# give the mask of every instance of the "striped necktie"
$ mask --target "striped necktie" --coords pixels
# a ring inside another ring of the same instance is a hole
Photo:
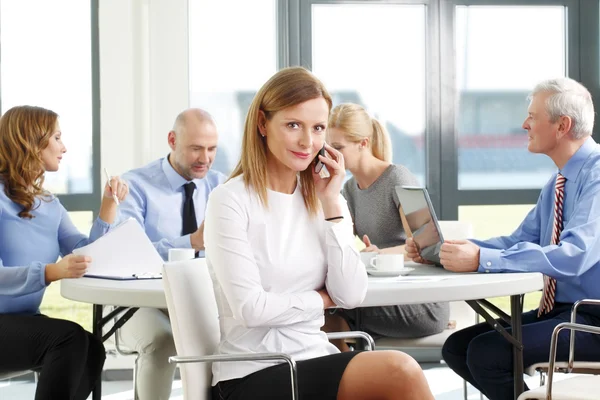
[[[560,235],[563,229],[563,215],[564,193],[564,189],[566,178],[559,173],[556,180],[555,187],[554,219],[552,235],[550,244],[559,244],[560,239]],[[548,276],[544,275],[544,284],[543,295],[540,301],[538,312],[538,317],[552,310],[554,306],[556,290],[556,280]]]

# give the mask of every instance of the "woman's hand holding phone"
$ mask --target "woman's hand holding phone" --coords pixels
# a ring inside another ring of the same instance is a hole
[[[341,216],[341,206],[339,202],[339,198],[342,186],[345,176],[345,167],[343,155],[332,147],[325,143],[323,149],[329,157],[324,155],[318,154],[315,160],[315,163],[311,165],[315,185],[316,193],[323,206],[324,218],[330,218]],[[319,162],[326,166],[330,176],[325,178],[321,177],[316,170]]]

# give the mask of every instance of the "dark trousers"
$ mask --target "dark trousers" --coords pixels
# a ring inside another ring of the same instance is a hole
[[[483,323],[456,332],[449,337],[443,347],[442,354],[445,361],[451,369],[478,389],[491,400],[505,400],[514,399],[513,350],[513,346],[487,323]],[[571,304],[559,303],[551,312],[538,318],[536,310],[524,313],[522,317],[523,347],[524,368],[540,362],[548,362],[550,345],[553,329],[561,322],[570,322]],[[575,361],[600,361],[600,336],[578,332],[576,336]],[[578,309],[577,323],[600,326],[600,311],[583,306]],[[559,333],[557,352],[557,360],[567,361],[569,349],[569,330]]]
[[[69,321],[51,318],[41,315],[24,315],[0,314],[0,373],[34,369],[41,372],[36,391],[35,400],[85,400],[91,392],[100,377],[105,359],[105,351],[101,342],[77,324]]]

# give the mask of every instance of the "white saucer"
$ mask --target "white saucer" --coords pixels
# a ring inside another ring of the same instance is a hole
[[[379,270],[373,269],[371,268],[367,269],[367,273],[372,276],[381,277],[393,277],[406,275],[410,273],[410,272],[414,270],[414,268],[407,268],[409,267],[401,269],[393,270]]]

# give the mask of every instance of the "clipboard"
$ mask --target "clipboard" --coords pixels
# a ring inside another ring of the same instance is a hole
[[[130,218],[121,223],[91,244],[74,250],[74,254],[90,256],[92,260],[85,277],[116,280],[128,280],[161,279],[163,260],[137,220]]]
[[[162,273],[156,274],[133,274],[130,276],[113,276],[105,275],[85,274],[85,277],[100,279],[115,280],[122,281],[139,280],[143,280],[162,279]]]

